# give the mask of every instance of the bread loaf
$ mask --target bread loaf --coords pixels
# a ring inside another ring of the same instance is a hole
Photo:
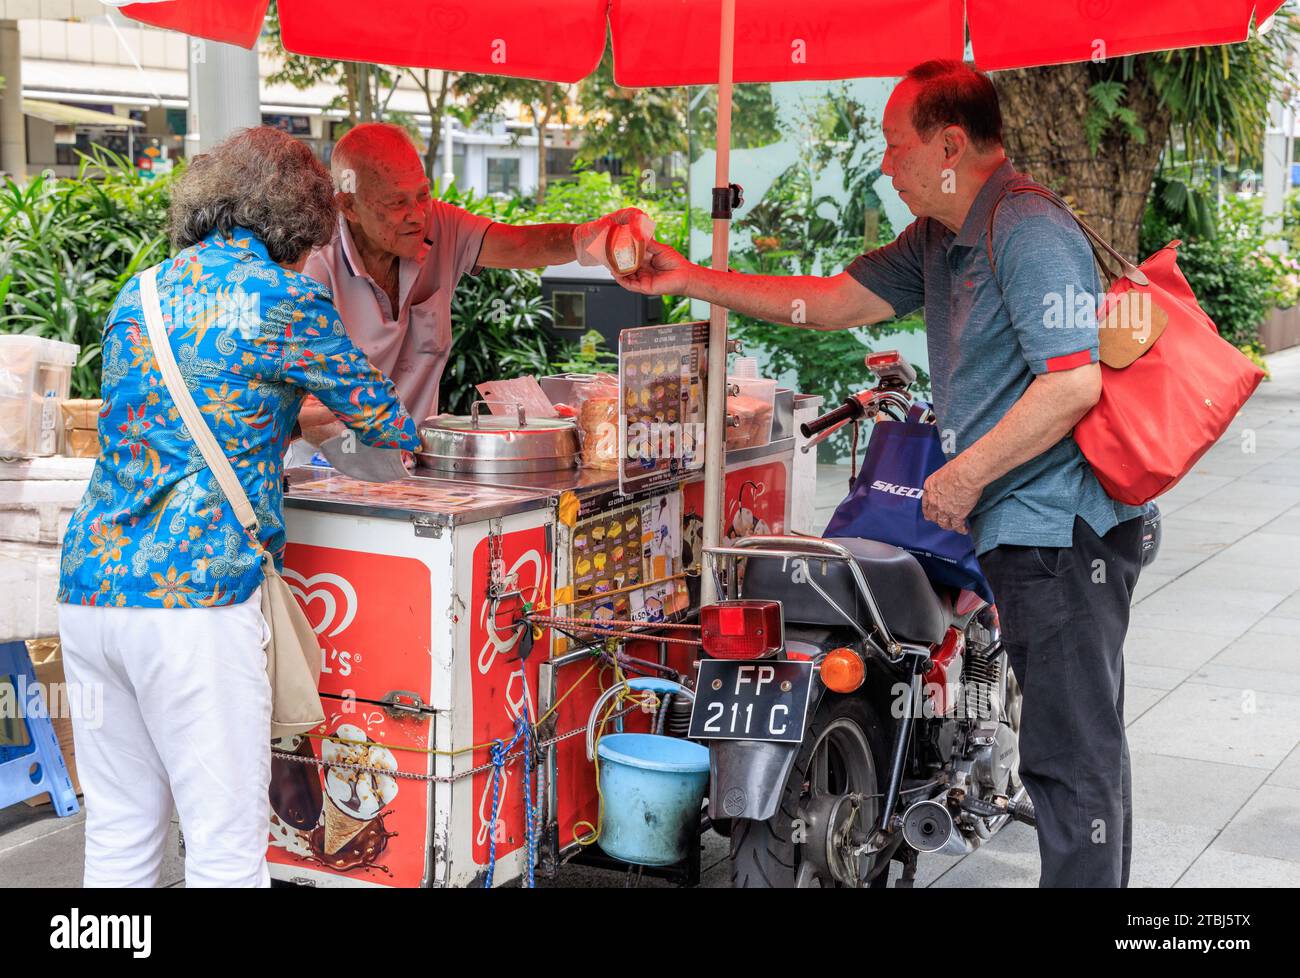
[[[602,469],[618,468],[618,397],[590,397],[583,400],[578,415],[578,429],[582,450],[582,464],[587,467]]]

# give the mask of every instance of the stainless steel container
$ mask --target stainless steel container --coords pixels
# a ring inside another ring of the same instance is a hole
[[[528,419],[521,405],[515,405],[514,415],[480,416],[479,405],[490,402],[476,401],[471,407],[471,416],[441,415],[429,418],[419,427],[423,449],[416,454],[421,467],[441,472],[490,474],[544,472],[571,468],[577,464],[579,447],[577,431],[572,421],[563,419]]]

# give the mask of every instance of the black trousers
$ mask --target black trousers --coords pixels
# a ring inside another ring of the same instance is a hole
[[[979,561],[993,589],[1010,664],[1023,692],[1019,746],[1020,776],[1035,807],[1041,862],[1040,887],[1127,887],[1131,852],[1131,778],[1123,712],[1123,644],[1128,626],[1131,601],[1141,565],[1142,517],[1127,520],[1100,538],[1083,519],[1076,517],[1072,547],[999,546],[981,556]]]

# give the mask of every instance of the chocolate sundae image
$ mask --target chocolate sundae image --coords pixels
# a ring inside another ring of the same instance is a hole
[[[319,768],[316,764],[286,759],[273,752],[270,788],[270,801],[275,816],[287,826],[304,831],[314,828],[319,822],[323,806],[323,796]],[[316,755],[311,740],[300,735],[273,740],[273,749],[315,760]]]

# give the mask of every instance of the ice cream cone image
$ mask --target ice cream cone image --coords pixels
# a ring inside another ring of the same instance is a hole
[[[383,809],[393,801],[398,792],[397,782],[392,776],[376,771],[398,771],[398,766],[391,750],[369,741],[364,730],[354,725],[344,723],[322,746],[322,758],[326,763],[323,834],[317,843],[327,857],[335,856],[379,817]]]
[[[334,855],[363,830],[370,820],[355,818],[343,812],[333,800],[327,796],[324,812],[324,852],[328,855]]]

